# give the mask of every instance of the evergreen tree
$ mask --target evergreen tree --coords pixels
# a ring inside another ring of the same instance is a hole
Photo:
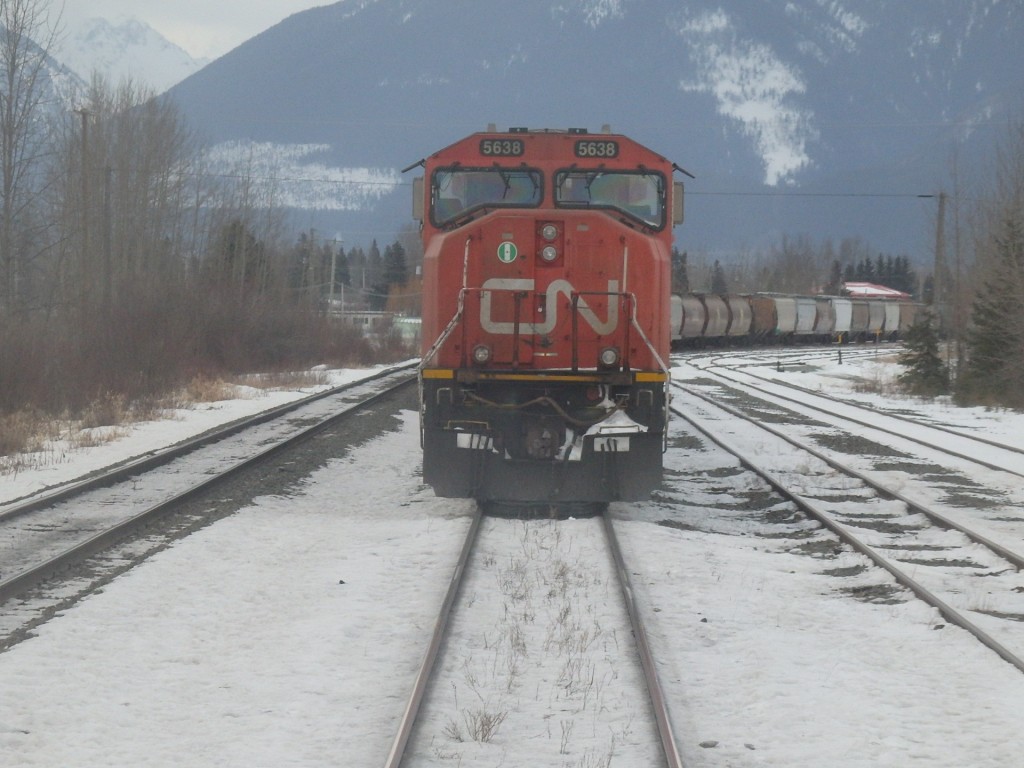
[[[384,277],[384,261],[375,238],[371,244],[367,257],[366,276],[366,296],[368,307],[375,311],[383,311],[387,304],[388,290],[388,285]]]
[[[949,392],[949,370],[939,353],[939,339],[932,313],[926,309],[919,313],[914,323],[907,331],[904,341],[904,350],[899,357],[899,362],[908,369],[899,376],[899,382],[911,393],[924,396],[935,396]]]
[[[383,265],[382,255],[375,238],[371,244],[370,248],[367,255],[366,267],[367,271],[367,284],[379,283],[382,277]]]
[[[677,248],[673,247],[671,256],[672,270],[672,292],[682,294],[690,292],[690,285],[688,275],[688,256],[686,251],[680,252]]]
[[[921,300],[925,304],[931,306],[934,302],[934,278],[931,274],[925,277],[923,282]]]
[[[727,281],[724,269],[717,259],[714,263],[711,282],[711,292],[714,294],[723,295],[728,293],[728,288]]]
[[[352,286],[352,275],[348,257],[343,247],[339,247],[335,262],[335,288],[339,289],[341,285],[348,286]]]
[[[908,256],[896,256],[893,262],[892,277],[890,287],[911,294],[915,293],[910,269]]]
[[[824,294],[832,296],[838,296],[841,289],[843,280],[843,275],[842,266],[838,259],[832,261],[828,282],[823,289]]]
[[[1024,407],[1024,324],[1021,319],[1020,298],[1024,291],[1024,218],[1019,214],[1006,216],[999,233],[994,234],[986,266],[986,277],[972,304],[972,325],[967,335],[968,358],[964,374],[959,382],[959,394],[967,400],[1001,404],[1013,407]]]
[[[353,282],[353,286],[358,289],[361,289],[367,285],[366,274],[366,264],[367,260],[364,251],[359,247],[355,247],[348,254],[349,265]]]
[[[385,249],[383,264],[383,282],[389,285],[405,285],[408,281],[408,274],[404,247],[397,241]]]

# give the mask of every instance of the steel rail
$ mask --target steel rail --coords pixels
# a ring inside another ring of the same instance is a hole
[[[761,398],[771,397],[797,404],[805,408],[869,428],[886,434],[890,434],[996,471],[1000,471],[1020,477],[1024,477],[1024,473],[948,448],[936,445],[887,427],[874,424],[868,421],[851,416],[841,416],[823,407],[809,403],[792,396],[776,392],[766,392],[757,390],[755,385],[733,379],[705,368],[699,369],[706,374],[718,377],[726,383],[753,390]],[[743,370],[743,374],[779,387],[788,388],[819,398],[833,401],[845,407],[862,411],[867,410],[883,417],[905,422],[926,429],[934,430],[1016,454],[1024,454],[1024,450],[981,436],[972,435],[947,427],[922,423],[897,414],[879,412],[795,385],[778,381]]]
[[[644,625],[635,599],[635,595],[620,546],[609,514],[607,510],[602,516],[605,531],[623,593],[645,680],[649,693],[661,744],[668,768],[683,768],[683,763],[677,746],[665,697],[657,672]]]
[[[400,766],[411,735],[430,679],[441,649],[451,612],[460,591],[468,562],[475,544],[483,515],[481,508],[478,505],[475,511],[445,597],[428,646],[415,679],[411,693],[399,723],[398,731],[390,749],[385,764],[385,768],[396,768]]]
[[[672,411],[691,424],[711,441],[737,458],[744,467],[761,477],[777,492],[827,528],[843,541],[891,574],[900,585],[908,589],[920,599],[933,607],[950,623],[968,632],[1005,661],[1024,673],[1024,659],[1015,654],[978,626],[863,542],[846,527],[835,520],[810,500],[786,488],[782,481],[758,465],[743,452],[701,424],[694,417],[673,406]],[[733,414],[746,421],[774,434],[774,430],[741,414]],[[728,407],[714,402],[714,406],[732,412]]]
[[[853,476],[884,497],[901,502],[914,512],[921,514],[941,526],[958,531],[973,541],[986,547],[999,556],[1011,563],[1019,570],[1024,569],[1024,556],[1009,549],[985,536],[918,502],[897,491],[887,487],[867,474],[841,463],[819,450],[795,439],[770,425],[755,421],[741,411],[727,404],[719,403],[705,395],[682,385],[676,385],[678,389],[687,393],[750,423],[755,423],[760,428],[817,458],[841,473]],[[680,412],[679,415],[688,418]]]
[[[695,348],[683,348],[674,350],[671,356],[673,360],[702,368],[708,366],[725,366],[731,363],[734,358],[740,358],[735,365],[735,369],[765,366],[778,363],[790,365],[809,360],[820,360],[833,358],[839,353],[850,359],[859,359],[875,357],[880,353],[894,350],[885,342],[885,346],[866,348],[861,347],[845,346],[841,349],[836,345],[812,345],[792,347],[729,348],[721,349],[709,347],[703,349]],[[690,360],[703,358],[708,360],[703,366]]]
[[[356,405],[327,417],[242,460],[220,473],[213,475],[190,487],[111,527],[41,563],[0,582],[0,603],[4,602],[68,567],[110,546],[144,524],[172,510],[185,501],[239,473],[243,470],[261,462],[317,434],[362,408],[366,407],[391,394],[416,382],[415,376],[409,375],[397,383],[361,401]]]
[[[149,471],[190,453],[209,444],[237,434],[255,426],[271,421],[314,402],[339,394],[356,387],[407,370],[412,370],[419,361],[384,369],[366,378],[346,383],[273,408],[250,417],[237,420],[225,426],[217,428],[169,447],[137,457],[110,469],[68,483],[49,493],[44,491],[21,500],[0,503],[0,521],[6,520],[59,503],[91,490],[121,482],[141,472]]]

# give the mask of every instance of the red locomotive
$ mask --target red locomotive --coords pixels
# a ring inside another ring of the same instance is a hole
[[[414,181],[414,207],[422,225],[424,260],[423,344],[420,380],[424,480],[441,496],[517,505],[602,504],[612,500],[641,500],[659,485],[666,436],[670,335],[670,260],[673,224],[682,221],[682,183],[672,183],[673,163],[620,134],[514,129],[473,134],[423,160],[424,176]]]

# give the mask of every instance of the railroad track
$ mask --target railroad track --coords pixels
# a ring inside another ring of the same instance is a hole
[[[845,463],[884,482],[934,509],[944,509],[950,525],[955,528],[955,521],[968,522],[971,528],[1024,552],[1024,519],[1019,510],[1024,501],[1020,478],[1024,476],[1024,452],[1018,447],[904,415],[877,411],[777,383],[766,377],[750,378],[749,372],[705,372],[698,369],[686,383],[691,392],[725,402],[763,422],[774,422],[807,444],[814,442],[832,455],[843,454]]]
[[[503,744],[503,758],[524,765],[546,753],[589,762],[572,764],[606,765],[613,755],[629,764],[683,766],[669,715],[627,569],[610,516],[579,521],[517,521],[485,517],[478,511],[469,529],[447,593],[385,764],[386,768],[434,763],[438,759],[469,759],[503,729],[521,728],[523,722],[534,736],[531,744]],[[625,604],[618,610],[609,592],[621,591]]]
[[[878,433],[896,437],[983,467],[1024,477],[1024,449],[978,434],[972,434],[940,424],[929,423],[900,413],[879,410],[844,400],[826,393],[818,392],[744,369],[721,368],[715,363],[708,365],[697,365],[702,375],[742,392],[771,402],[797,405],[802,412],[813,412],[817,418],[829,420],[841,419],[841,423],[852,423],[869,428]]]
[[[888,572],[899,584],[933,607],[950,623],[963,628],[1019,671],[1024,671],[1024,631],[1020,629],[1024,616],[1024,581],[1019,570],[1024,566],[1024,546],[1009,547],[992,539],[962,520],[954,520],[931,505],[909,498],[909,489],[900,488],[846,465],[785,431],[689,387],[675,386],[689,398],[685,412],[674,406],[674,413],[692,424],[706,438],[737,457],[743,466],[761,476],[770,486],[832,532],[840,540]]]
[[[302,419],[309,407],[324,400],[337,398],[341,395],[405,371],[411,372],[415,369],[415,362],[385,369],[365,379],[337,386],[230,423],[169,447],[149,453],[56,487],[35,493],[27,497],[0,502],[0,522],[38,509],[51,507],[62,501],[76,497],[87,491],[108,486],[161,466],[217,442],[265,423],[276,422],[283,425],[281,418],[295,413],[297,419]],[[314,410],[311,418],[318,418]]]
[[[716,366],[726,366],[731,369],[773,366],[793,367],[822,362],[871,358],[899,349],[899,344],[885,342],[878,344],[830,345],[806,345],[782,347],[765,346],[745,349],[713,348],[681,350],[675,351],[670,358],[675,364],[688,363],[704,369]]]
[[[184,505],[219,488],[249,470],[281,458],[287,452],[396,391],[415,384],[414,367],[402,366],[369,379],[334,389],[235,424],[159,454],[145,458],[41,497],[29,499],[4,509],[0,517],[0,563],[0,604],[25,595],[47,580],[120,543],[130,540],[156,521],[168,521]],[[15,611],[5,611],[0,621],[0,646],[7,644],[24,629],[25,619]],[[172,538],[200,524],[193,516],[171,526],[165,536]],[[89,585],[109,576],[91,574],[83,580]],[[90,587],[81,584],[72,591],[79,594]],[[113,556],[112,560],[131,560],[130,555]]]

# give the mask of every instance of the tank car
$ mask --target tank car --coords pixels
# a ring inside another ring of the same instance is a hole
[[[424,480],[441,497],[477,498],[480,502],[524,506],[603,503],[647,498],[660,483],[667,431],[670,336],[670,258],[673,224],[682,222],[683,186],[673,180],[674,164],[622,134],[528,129],[475,133],[420,161],[424,174],[413,182],[414,216],[420,220],[424,251],[423,348],[419,377]]]

